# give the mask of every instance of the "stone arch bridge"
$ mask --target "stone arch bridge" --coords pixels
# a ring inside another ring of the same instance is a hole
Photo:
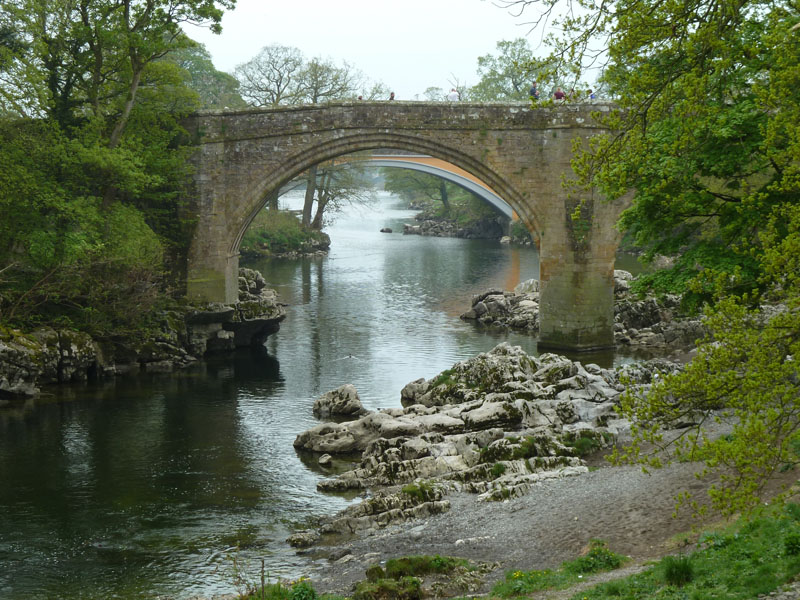
[[[187,295],[191,300],[236,302],[239,247],[244,231],[273,192],[314,164],[354,152],[390,148],[440,158],[473,175],[505,200],[540,242],[540,346],[578,351],[613,346],[613,267],[619,238],[615,225],[625,200],[605,201],[588,192],[579,198],[569,196],[561,181],[572,176],[570,161],[574,139],[585,140],[602,130],[592,117],[592,111],[609,111],[611,106],[571,104],[532,109],[527,105],[455,103],[356,102],[260,110],[197,113],[185,123],[196,144],[194,186],[191,205],[197,226],[188,252]],[[584,202],[578,222],[571,217],[579,201]]]

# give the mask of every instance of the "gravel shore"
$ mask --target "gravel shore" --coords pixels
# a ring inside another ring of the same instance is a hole
[[[579,476],[543,482],[526,495],[503,502],[478,502],[472,494],[452,494],[448,496],[452,506],[449,512],[420,521],[389,527],[374,534],[327,548],[335,558],[311,575],[319,591],[349,594],[355,581],[363,579],[366,567],[394,557],[416,554],[437,554],[461,557],[480,562],[497,563],[478,592],[486,591],[509,570],[553,568],[581,554],[593,538],[605,539],[610,548],[639,562],[677,551],[676,535],[707,525],[693,518],[689,509],[681,509],[675,516],[675,494],[688,489],[701,500],[712,481],[700,481],[695,476],[698,464],[676,464],[645,475],[638,466],[604,467]],[[790,473],[772,483],[773,492],[797,479]]]

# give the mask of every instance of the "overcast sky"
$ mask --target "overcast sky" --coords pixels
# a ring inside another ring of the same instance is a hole
[[[236,9],[225,14],[222,22],[223,32],[218,36],[200,28],[187,28],[188,36],[206,45],[218,70],[232,72],[236,66],[251,59],[264,46],[274,44],[298,47],[308,58],[317,57],[345,60],[373,80],[384,82],[402,100],[413,100],[431,86],[449,89],[451,79],[473,86],[477,81],[477,57],[494,52],[497,41],[527,37],[529,28],[524,17],[517,17],[488,0],[238,0]],[[532,37],[531,48],[537,48],[537,38]]]

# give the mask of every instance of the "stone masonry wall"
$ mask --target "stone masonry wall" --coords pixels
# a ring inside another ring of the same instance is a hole
[[[239,245],[242,235],[271,192],[312,165],[347,153],[378,148],[394,148],[433,156],[452,163],[478,177],[508,202],[526,225],[541,238],[542,341],[555,347],[590,348],[613,344],[613,259],[618,240],[614,225],[625,201],[604,202],[590,196],[583,198],[592,214],[591,230],[582,234],[581,251],[576,251],[575,233],[568,219],[576,199],[568,198],[561,179],[571,175],[570,162],[573,138],[587,139],[603,130],[592,116],[593,111],[608,112],[610,105],[569,104],[532,109],[526,105],[492,105],[455,103],[354,102],[348,103],[234,112],[210,112],[197,114],[185,124],[197,143],[194,208],[198,224],[189,257],[187,293],[191,299],[230,301],[235,295]]]

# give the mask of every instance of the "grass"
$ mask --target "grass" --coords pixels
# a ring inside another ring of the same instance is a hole
[[[564,562],[558,570],[513,571],[506,574],[505,580],[495,585],[492,591],[492,596],[504,598],[514,598],[538,591],[550,589],[565,589],[579,582],[588,574],[616,569],[623,564],[625,557],[611,551],[603,540],[591,540],[589,550],[586,554],[571,561]]]
[[[800,573],[800,505],[791,504],[750,520],[742,520],[722,531],[700,536],[697,550],[686,556],[667,556],[645,572],[586,590],[575,595],[571,600],[710,600],[714,599],[737,600],[752,599],[771,592],[784,583],[794,580]]]
[[[701,535],[697,542],[697,549],[690,554],[664,557],[644,572],[584,589],[572,596],[571,600],[748,600],[771,592],[783,584],[795,580],[800,574],[800,505],[791,503],[781,507],[770,508],[751,520],[742,519],[723,529]],[[492,591],[492,598],[520,598],[538,591],[570,588],[594,573],[616,569],[624,563],[625,558],[610,550],[603,541],[593,539],[586,555],[564,562],[559,569],[508,572]],[[418,576],[434,573],[446,575],[461,567],[470,568],[466,560],[438,556],[411,556],[387,561],[385,567],[370,567],[367,581],[359,583],[353,595],[353,600],[419,600],[423,592]],[[304,579],[287,585],[268,584],[246,598],[250,600],[318,600],[312,587]],[[331,600],[336,598],[321,596],[319,600]]]
[[[437,555],[417,555],[388,560],[384,568],[377,565],[371,567],[366,571],[367,580],[357,583],[352,600],[419,600],[422,596],[421,580],[417,577],[432,574],[448,574],[459,568],[470,568],[470,564],[467,560]]]
[[[432,483],[425,481],[419,481],[421,482],[409,484],[401,488],[402,493],[407,495],[415,499],[419,502],[426,502],[436,500],[436,493]]]
[[[262,210],[258,214],[244,235],[240,250],[243,254],[256,255],[282,253],[307,249],[313,243],[322,241],[325,237],[321,232],[303,228],[298,218],[290,212]]]
[[[606,432],[597,432],[590,430],[584,430],[577,433],[573,433],[565,434],[562,438],[562,443],[573,451],[574,455],[582,458],[591,454],[605,447],[613,439],[611,435]]]

